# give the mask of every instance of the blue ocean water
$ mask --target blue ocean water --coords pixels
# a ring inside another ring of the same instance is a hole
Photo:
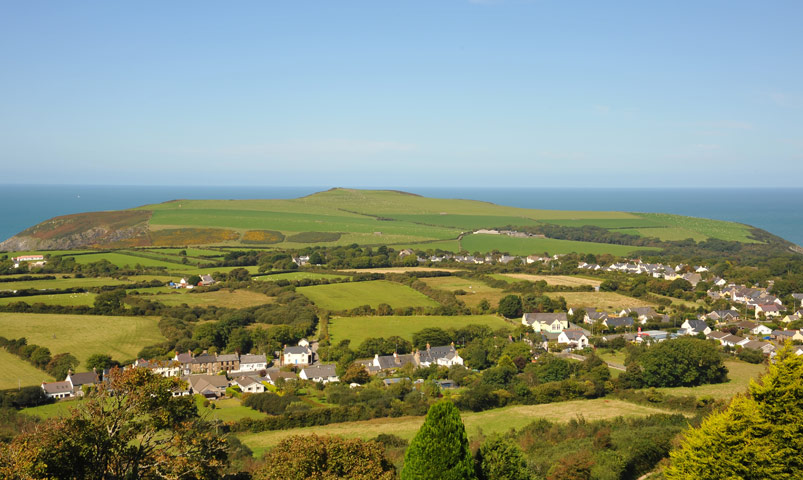
[[[758,227],[803,246],[803,188],[765,189],[725,188],[586,189],[576,188],[493,188],[469,187],[463,188],[391,187],[395,189],[437,198],[463,198],[519,207],[567,210],[612,210],[638,212],[670,213],[739,222]],[[58,215],[92,211],[121,209],[176,199],[211,199],[295,198],[331,188],[323,186],[290,187],[184,186],[128,186],[0,185],[0,239],[6,239],[35,224]]]

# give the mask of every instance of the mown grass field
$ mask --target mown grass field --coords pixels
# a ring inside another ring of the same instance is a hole
[[[708,238],[716,238],[724,240],[741,242],[746,243],[753,243],[757,241],[749,238],[750,232],[750,227],[742,224],[717,220],[657,213],[638,213],[639,216],[667,226],[695,232]]]
[[[319,307],[331,310],[345,310],[367,305],[375,307],[382,303],[387,304],[394,308],[401,307],[434,307],[440,305],[434,300],[407,286],[388,281],[380,280],[374,281],[352,282],[304,287],[298,288],[297,292],[303,294]]]
[[[0,282],[0,291],[7,290],[14,291],[12,290],[34,289],[38,290],[55,289],[80,288],[86,288],[110,285],[119,285],[133,283],[135,281],[103,277],[94,278],[90,277],[82,278],[61,278],[59,274],[55,280],[37,280],[9,282]],[[148,277],[149,280],[154,277]]]
[[[398,336],[412,341],[413,333],[429,327],[438,327],[444,329],[459,328],[472,324],[486,325],[495,330],[500,328],[507,327],[514,328],[513,324],[495,315],[466,315],[464,316],[372,316],[350,317],[335,317],[329,320],[329,332],[334,343],[347,339],[351,340],[352,349],[358,346],[368,337],[383,337]]]
[[[25,337],[29,344],[35,344],[49,348],[52,355],[68,352],[74,355],[81,363],[77,370],[82,371],[83,364],[90,355],[98,353],[106,353],[119,361],[133,359],[142,348],[165,340],[158,328],[158,319],[153,317],[139,317],[80,315],[0,313],[0,334],[8,338],[16,338]]]
[[[594,308],[609,311],[618,311],[625,308],[640,307],[649,306],[656,307],[655,304],[638,299],[626,296],[613,292],[547,292],[546,295],[553,298],[564,297],[569,308]]]
[[[244,308],[271,303],[273,298],[261,293],[245,290],[238,289],[233,291],[225,289],[209,292],[191,292],[182,289],[170,291],[163,288],[162,290],[169,293],[160,293],[149,295],[140,295],[139,297],[154,301],[157,301],[167,306],[179,306],[185,304],[191,307],[198,306],[204,307],[209,306],[215,306],[227,308]]]
[[[116,252],[110,252],[106,253],[98,253],[83,255],[76,255],[75,258],[76,263],[83,264],[87,264],[99,261],[104,259],[119,267],[140,265],[146,267],[164,267],[171,271],[178,271],[191,270],[195,267],[191,265],[183,265],[179,263],[166,262],[161,260],[136,256],[128,255]]]
[[[718,399],[727,399],[732,397],[737,394],[746,392],[751,379],[755,379],[765,373],[767,369],[766,365],[760,364],[756,365],[736,360],[730,360],[724,362],[729,371],[728,376],[730,381],[719,384],[712,384],[695,387],[687,387],[657,388],[658,391],[673,395],[684,396],[692,395],[697,397],[708,396]]]
[[[350,277],[345,275],[322,273],[299,271],[295,272],[291,272],[276,274],[259,276],[254,278],[255,280],[264,281],[270,281],[287,280],[291,281],[295,280],[314,279],[312,280],[321,279],[341,279]]]
[[[219,420],[225,422],[230,422],[237,421],[244,418],[263,418],[267,415],[258,411],[242,405],[240,399],[234,398],[229,398],[218,400],[214,402],[215,409],[203,406],[203,397],[196,394],[195,399],[199,414],[203,417],[209,420]]]
[[[471,234],[463,237],[461,241],[462,248],[467,251],[486,253],[495,250],[521,256],[546,253],[550,255],[571,253],[598,254],[606,253],[621,256],[625,256],[636,250],[647,250],[651,248],[575,241],[543,238],[518,238],[505,235]]]
[[[4,349],[0,348],[0,382],[0,390],[17,388],[19,386],[40,385],[43,381],[50,382],[55,380],[45,372],[36,368],[26,361],[8,352]]]
[[[541,405],[521,406],[513,406],[481,412],[462,412],[461,416],[471,440],[481,435],[503,434],[513,428],[520,428],[531,422],[541,418],[556,422],[566,422],[581,417],[589,421],[608,419],[621,416],[630,417],[645,416],[654,414],[673,413],[661,409],[601,398],[590,400],[579,400]],[[425,417],[399,417],[397,418],[384,418],[355,422],[351,422],[267,432],[237,434],[241,441],[253,450],[255,456],[259,457],[286,437],[303,434],[332,435],[370,439],[382,433],[391,433],[410,441],[423,423]]]
[[[32,305],[39,303],[47,305],[82,306],[93,306],[96,294],[95,293],[76,293],[45,295],[41,295],[18,297],[6,297],[0,298],[0,305],[7,305],[15,303],[22,302]]]
[[[583,286],[597,286],[603,283],[599,280],[586,278],[582,277],[565,275],[540,275],[528,274],[513,273],[509,274],[495,274],[490,276],[506,281],[519,281],[523,280],[532,282],[543,281],[550,285],[559,286],[568,286],[572,287]]]
[[[421,281],[434,288],[452,292],[461,290],[467,293],[464,295],[459,295],[456,297],[470,307],[476,307],[483,300],[487,300],[492,307],[496,307],[501,299],[507,294],[500,289],[491,287],[478,280],[467,279],[459,277],[451,276],[449,277],[440,277],[422,278]]]

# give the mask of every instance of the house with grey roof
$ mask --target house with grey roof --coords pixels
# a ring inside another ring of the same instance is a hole
[[[240,355],[239,364],[239,372],[257,371],[264,370],[268,368],[267,358],[265,354],[255,355],[250,354]]]
[[[308,345],[299,345],[297,346],[285,346],[282,355],[282,365],[310,365],[313,361],[313,353]]]
[[[689,319],[684,322],[681,326],[680,334],[685,335],[696,335],[700,333],[707,335],[711,332],[711,328],[707,324],[705,321],[694,319]]]
[[[240,356],[236,353],[231,354],[227,354],[217,355],[216,359],[219,369],[227,372],[234,371],[238,371],[240,367]]]
[[[70,398],[74,396],[73,391],[73,385],[67,381],[61,381],[57,382],[44,382],[40,385],[47,398],[57,399]]]
[[[262,383],[251,377],[247,376],[236,377],[232,382],[232,386],[236,386],[240,388],[241,392],[246,393],[262,393],[265,391],[265,387]]]
[[[186,379],[193,394],[198,394],[210,399],[216,399],[225,395],[226,389],[229,385],[229,381],[225,376],[221,375],[197,374],[199,375],[189,375]]]
[[[601,323],[608,328],[632,327],[634,324],[633,318],[625,316],[627,317],[608,317]]]
[[[414,353],[416,364],[421,367],[427,367],[433,364],[450,367],[454,365],[463,365],[463,360],[457,352],[453,344],[445,346],[431,347],[428,343],[425,350],[419,350]]]
[[[419,366],[413,354],[398,354],[395,352],[391,355],[385,355],[381,356],[377,354],[371,362],[365,363],[366,367],[370,373],[375,373],[379,371],[393,371],[406,365],[411,364],[415,367]]]
[[[530,327],[536,332],[540,332],[559,333],[563,330],[569,328],[567,315],[564,311],[560,313],[524,313],[522,319],[522,324]]]
[[[100,383],[100,379],[96,372],[68,373],[65,381],[69,383],[72,387],[73,392],[75,396],[83,396],[83,386],[93,386]]]
[[[285,381],[289,381],[296,380],[297,378],[296,374],[292,372],[288,372],[280,371],[276,370],[267,372],[265,380],[272,385],[276,385],[280,378]]]
[[[314,365],[308,366],[300,371],[299,378],[320,383],[339,382],[339,379],[336,372],[336,364],[320,364],[318,365]]]
[[[572,348],[582,349],[588,346],[589,342],[588,338],[582,330],[576,329],[568,329],[562,331],[558,336],[557,343],[567,345]]]

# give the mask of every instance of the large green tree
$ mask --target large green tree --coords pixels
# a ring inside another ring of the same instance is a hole
[[[94,392],[66,417],[49,419],[34,430],[17,436],[9,444],[0,444],[0,478],[90,479],[219,479],[227,462],[226,442],[212,431],[210,425],[200,420],[193,397],[172,397],[172,390],[179,387],[180,380],[158,376],[145,369],[115,370],[109,375],[107,387]]]
[[[720,383],[726,381],[728,370],[724,365],[718,349],[707,341],[693,338],[682,338],[673,340],[662,342],[648,349],[638,357],[638,362],[641,368],[643,381],[646,386],[657,387],[694,386],[712,383]]]
[[[522,299],[517,295],[508,295],[499,300],[498,312],[507,318],[515,318],[522,315]]]
[[[700,427],[688,431],[679,449],[671,453],[672,461],[663,474],[670,480],[694,480],[736,479],[756,480],[769,478],[784,480],[799,479],[803,468],[803,459],[800,454],[803,444],[803,356],[795,355],[788,345],[778,356],[766,375],[757,383],[752,383],[747,396],[737,396],[726,410],[710,415]]]
[[[359,439],[343,439],[339,437],[320,437],[314,434],[306,436],[292,436],[282,441],[265,456],[265,465],[254,474],[254,480],[331,480],[340,479],[365,480],[390,480],[395,478],[395,469],[392,463],[386,458],[382,447],[374,442],[366,442]]]
[[[405,454],[405,461],[401,476],[402,480],[467,480],[475,478],[473,459],[469,447],[468,438],[458,410],[450,401],[443,401],[435,404],[429,409],[424,423],[410,444]]]
[[[513,442],[497,436],[486,440],[479,449],[476,456],[477,464],[477,471],[479,480],[529,480],[531,476],[528,471],[521,449]]]

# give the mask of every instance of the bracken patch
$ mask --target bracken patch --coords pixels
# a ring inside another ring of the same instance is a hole
[[[268,230],[249,230],[244,233],[241,240],[241,243],[248,244],[273,244],[282,242],[285,237],[281,232]]]
[[[225,229],[203,228],[182,228],[178,229],[171,229],[159,230],[150,232],[152,246],[176,246],[199,245],[211,244],[235,241],[239,239],[239,235],[236,231]]]

